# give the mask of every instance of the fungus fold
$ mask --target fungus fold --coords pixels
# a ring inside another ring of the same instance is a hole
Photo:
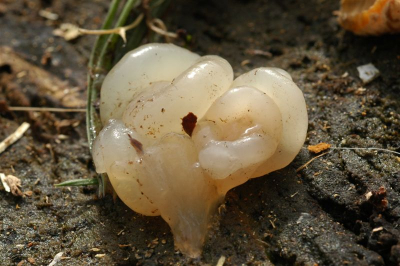
[[[304,143],[307,129],[307,113],[303,94],[284,70],[273,68],[258,68],[240,76],[234,80],[232,66],[219,56],[200,56],[182,48],[169,44],[149,44],[140,47],[125,55],[109,73],[102,84],[100,114],[104,127],[94,142],[93,157],[97,173],[107,173],[117,194],[125,204],[138,213],[153,216],[160,215],[170,226],[174,236],[175,244],[183,253],[191,257],[200,256],[211,220],[228,191],[252,178],[258,177],[287,166],[295,157]]]

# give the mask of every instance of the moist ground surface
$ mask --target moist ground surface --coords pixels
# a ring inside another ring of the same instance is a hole
[[[57,253],[64,251],[62,265],[94,265],[215,264],[224,255],[226,265],[250,264],[301,265],[398,265],[400,261],[400,158],[392,153],[360,150],[335,150],[315,160],[302,170],[295,171],[315,156],[306,149],[307,145],[323,142],[342,147],[367,147],[388,148],[399,151],[400,71],[400,36],[358,37],[341,29],[332,13],[339,8],[339,1],[276,1],[173,1],[164,18],[170,29],[185,29],[194,39],[189,49],[201,54],[218,54],[230,61],[237,76],[255,67],[276,66],[287,70],[304,93],[308,107],[309,127],[306,143],[294,162],[287,167],[267,176],[252,180],[228,193],[219,222],[211,231],[201,259],[187,259],[174,249],[172,236],[166,223],[160,217],[145,217],[134,213],[118,200],[114,203],[111,195],[98,201],[95,188],[55,188],[54,184],[71,179],[95,176],[86,138],[84,113],[12,112],[6,110],[5,106],[46,106],[51,107],[80,106],[85,98],[87,62],[95,38],[86,36],[68,42],[52,33],[62,23],[70,23],[88,28],[99,28],[110,1],[54,1],[5,0],[0,3],[0,140],[9,135],[25,120],[32,125],[23,138],[0,155],[0,172],[20,177],[26,197],[16,197],[0,189],[0,260],[2,265],[47,265]],[[357,66],[372,63],[380,70],[381,76],[367,85],[358,78]],[[59,15],[55,21],[44,18],[42,9]]]

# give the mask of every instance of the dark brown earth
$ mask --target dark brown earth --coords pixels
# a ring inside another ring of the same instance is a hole
[[[0,141],[11,133],[25,120],[32,126],[22,139],[0,155],[0,172],[21,177],[23,192],[31,191],[33,195],[20,198],[0,190],[0,265],[47,265],[57,253],[64,252],[62,265],[207,264],[215,265],[221,256],[226,256],[226,265],[250,264],[279,265],[398,265],[400,261],[400,159],[391,153],[360,150],[335,150],[315,160],[296,174],[296,169],[315,156],[306,150],[307,145],[324,142],[343,147],[378,147],[400,151],[399,120],[400,100],[400,34],[377,37],[359,37],[340,29],[332,12],[338,9],[339,1],[312,0],[308,1],[274,0],[266,1],[173,1],[165,17],[170,29],[184,29],[193,36],[192,50],[201,54],[219,54],[231,62],[237,74],[262,66],[275,66],[288,70],[304,93],[309,111],[309,134],[303,149],[291,165],[267,176],[252,180],[228,193],[218,226],[214,227],[205,246],[202,259],[187,259],[174,249],[172,236],[166,223],[159,217],[146,217],[136,214],[118,201],[114,204],[111,195],[98,201],[95,188],[55,188],[54,184],[71,179],[96,176],[86,140],[84,113],[12,112],[6,110],[6,106],[38,106],[57,107],[81,105],[85,97],[87,64],[94,37],[86,36],[67,42],[51,33],[62,23],[67,22],[88,28],[99,28],[108,6],[107,0],[76,1],[28,0],[2,0],[0,6]],[[381,72],[381,77],[363,86],[355,67],[372,62]],[[49,21],[37,13],[44,8],[59,15],[58,21]]]

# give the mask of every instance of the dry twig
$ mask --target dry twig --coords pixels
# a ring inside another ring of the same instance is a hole
[[[0,154],[10,146],[22,137],[23,135],[30,126],[30,124],[25,122],[17,129],[17,130],[0,143]]]
[[[372,150],[385,152],[392,153],[398,155],[400,155],[400,153],[392,150],[381,148],[377,148],[373,147],[369,148],[356,148],[340,147],[330,147],[330,149],[335,150]]]
[[[82,108],[60,108],[42,107],[17,107],[12,106],[8,107],[8,110],[15,111],[28,111],[47,112],[86,112],[86,109]]]

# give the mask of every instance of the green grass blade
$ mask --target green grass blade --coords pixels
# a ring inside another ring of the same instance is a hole
[[[95,178],[94,178],[76,179],[67,181],[54,185],[57,187],[78,186],[85,186],[94,185],[98,186],[99,185],[99,181],[97,177]]]

